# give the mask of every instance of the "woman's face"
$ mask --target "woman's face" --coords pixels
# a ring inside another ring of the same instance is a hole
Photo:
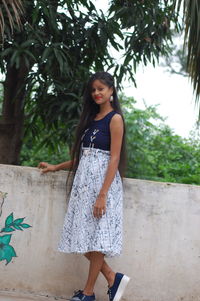
[[[109,101],[111,96],[113,92],[113,88],[111,88],[106,85],[99,80],[95,80],[92,84],[91,95],[94,101],[99,105]]]

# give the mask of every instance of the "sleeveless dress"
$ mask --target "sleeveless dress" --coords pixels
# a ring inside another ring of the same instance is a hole
[[[67,253],[86,253],[92,251],[98,251],[102,253],[107,257],[113,257],[121,254],[122,248],[122,231],[123,209],[123,188],[121,179],[118,169],[109,188],[106,199],[106,213],[99,219],[94,217],[93,212],[93,206],[99,193],[104,181],[110,157],[110,123],[111,119],[117,112],[111,111],[103,118],[99,120],[93,120],[89,128],[87,128],[81,138],[81,151],[79,164],[77,169],[75,175],[69,200],[68,209],[65,216],[60,240],[58,246],[59,251]]]

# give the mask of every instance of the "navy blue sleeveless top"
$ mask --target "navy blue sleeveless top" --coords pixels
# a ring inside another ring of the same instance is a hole
[[[112,118],[115,114],[119,114],[117,112],[113,110],[104,116],[102,119],[98,120],[93,120],[89,128],[86,129],[83,134],[81,138],[82,146],[85,147],[89,147],[96,148],[104,150],[110,150],[111,137],[110,134],[110,122]]]

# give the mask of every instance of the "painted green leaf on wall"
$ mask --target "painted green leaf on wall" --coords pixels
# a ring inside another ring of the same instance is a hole
[[[8,227],[6,227],[2,229],[1,230],[0,232],[10,232],[15,231],[15,229]]]
[[[11,238],[11,234],[9,235],[5,235],[0,237],[0,243],[3,244],[8,245],[10,242]]]
[[[12,212],[6,219],[5,223],[5,227],[1,229],[0,233],[5,232],[11,232],[17,230],[23,231],[23,227],[24,229],[26,228],[30,228],[31,226],[25,223],[21,223],[23,222],[25,218],[19,218],[15,220],[14,221],[13,214]]]
[[[32,227],[28,224],[24,224],[26,223],[22,224],[21,223],[21,227],[26,228]]]
[[[13,257],[17,257],[16,253],[14,249],[11,245],[9,245],[11,238],[12,234],[0,236],[0,261],[5,260],[6,260],[6,265],[11,261]]]
[[[17,257],[15,250],[10,244],[11,238],[13,234],[3,234],[5,235],[0,235],[0,261],[6,260],[6,265],[11,261],[13,257]],[[5,222],[5,226],[0,230],[0,233],[3,233],[12,232],[16,230],[24,231],[22,230],[28,228],[32,227],[28,224],[23,222],[25,218],[19,218],[14,220],[13,212],[6,218]],[[2,200],[2,205],[0,209],[2,209],[3,203],[6,196],[6,194],[0,191],[0,196],[3,201]],[[0,215],[1,217],[2,210],[0,211]]]
[[[24,218],[19,218],[15,220],[15,224],[18,225],[23,222]]]
[[[14,228],[18,230],[21,230],[22,231],[21,227],[17,225],[14,225]],[[5,232],[6,232],[6,231],[5,230]]]
[[[13,213],[12,213],[6,218],[5,225],[8,226],[11,224],[12,224],[13,220]]]

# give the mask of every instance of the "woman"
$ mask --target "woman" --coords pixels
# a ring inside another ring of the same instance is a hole
[[[113,257],[121,254],[122,244],[122,232],[123,190],[121,178],[122,174],[122,168],[125,162],[125,129],[123,117],[118,100],[113,78],[108,72],[97,72],[90,77],[84,95],[84,100],[83,111],[77,128],[75,141],[72,153],[72,160],[56,165],[52,165],[41,161],[37,167],[42,168],[42,172],[55,171],[62,169],[71,169],[75,170],[75,174],[71,191],[67,213],[66,213],[61,237],[58,248],[59,251],[69,253],[82,253],[90,262],[90,267],[88,277],[84,289],[78,291],[72,296],[71,301],[95,301],[94,286],[100,271],[102,272],[108,283],[108,292],[110,301],[119,301],[121,298],[130,279],[125,275],[121,273],[115,273],[109,266],[103,257]]]

